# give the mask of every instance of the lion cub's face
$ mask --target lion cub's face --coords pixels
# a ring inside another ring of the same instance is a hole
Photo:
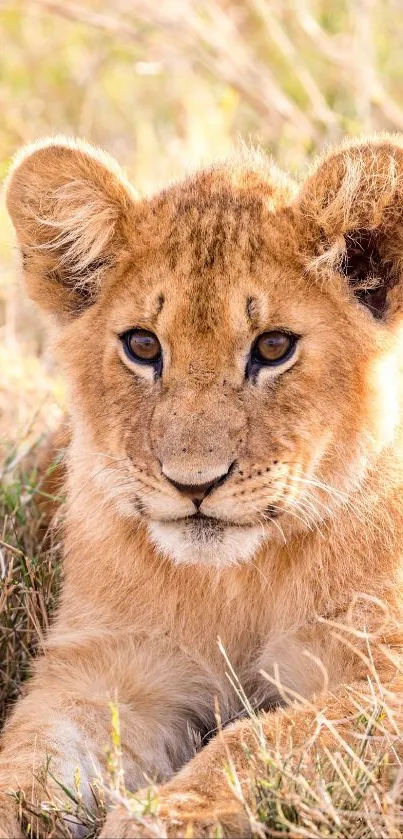
[[[148,201],[137,201],[113,166],[84,147],[50,145],[25,158],[13,175],[9,189],[9,207],[19,235],[31,295],[57,314],[62,325],[60,345],[73,390],[72,410],[76,428],[76,449],[105,498],[127,519],[145,519],[156,547],[178,562],[198,562],[222,565],[252,558],[262,540],[288,540],[293,532],[321,527],[361,482],[376,453],[392,440],[397,416],[397,384],[390,372],[396,348],[396,333],[385,320],[395,305],[396,289],[393,268],[383,256],[383,244],[362,234],[348,238],[344,229],[327,230],[314,219],[324,201],[307,190],[295,199],[292,187],[277,173],[235,165],[203,172]],[[37,190],[43,188],[41,212],[52,214],[41,225],[31,214],[33,191],[27,196],[30,173]],[[368,291],[363,280],[377,258],[379,279]]]

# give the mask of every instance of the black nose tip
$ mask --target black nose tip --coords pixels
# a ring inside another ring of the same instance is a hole
[[[165,475],[165,477],[182,495],[190,499],[198,509],[204,499],[212,490],[220,485],[225,481],[231,471],[229,469],[228,472],[211,481],[200,484],[183,484],[172,479]]]

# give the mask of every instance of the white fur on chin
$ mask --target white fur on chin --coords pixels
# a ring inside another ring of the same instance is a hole
[[[177,522],[150,522],[149,527],[149,532],[154,545],[163,555],[169,557],[175,564],[199,564],[222,568],[248,561],[253,557],[262,541],[267,536],[262,527],[252,526],[243,527],[227,525],[215,535],[211,532],[196,538],[186,523]]]

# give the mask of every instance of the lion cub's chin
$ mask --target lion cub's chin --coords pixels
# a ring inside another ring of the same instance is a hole
[[[245,527],[228,525],[224,523],[200,527],[190,521],[174,521],[170,522],[151,522],[148,527],[153,543],[159,551],[177,564],[198,564],[217,568],[228,567],[251,559],[266,535],[262,527],[250,526]]]

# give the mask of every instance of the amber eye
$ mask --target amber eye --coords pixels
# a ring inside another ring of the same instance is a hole
[[[131,360],[145,364],[156,364],[161,362],[162,354],[161,346],[157,337],[152,333],[146,330],[138,328],[128,331],[121,336],[126,353]]]
[[[252,351],[251,360],[256,364],[269,366],[276,365],[288,360],[294,352],[296,343],[296,336],[290,333],[276,330],[267,332],[259,336],[254,345]]]

